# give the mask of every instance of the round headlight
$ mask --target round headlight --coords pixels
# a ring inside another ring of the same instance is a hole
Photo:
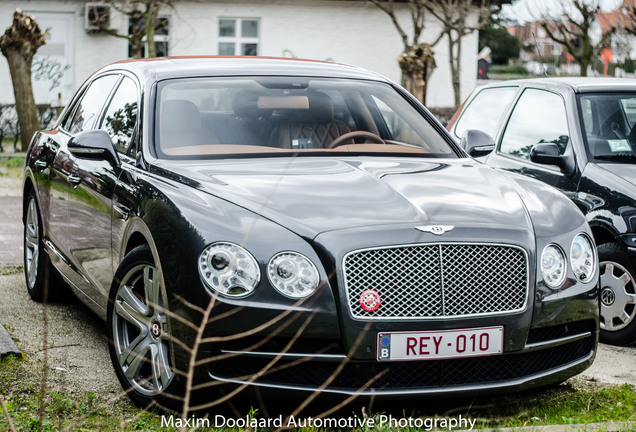
[[[572,243],[570,254],[571,265],[574,273],[578,280],[582,282],[588,282],[594,275],[596,265],[595,256],[592,243],[588,236],[581,233],[575,237]]]
[[[274,256],[270,261],[268,267],[268,276],[271,283],[281,294],[294,299],[298,299],[310,296],[317,289],[320,279],[318,271],[316,267],[309,259],[302,255],[294,252],[283,252]]]
[[[206,247],[200,255],[198,266],[199,272],[206,285],[213,290],[228,297],[244,297],[254,291],[260,279],[260,271],[257,262],[251,254],[241,246],[231,243],[213,243]]]
[[[566,258],[561,248],[553,244],[550,244],[544,248],[541,257],[540,265],[543,278],[546,284],[551,288],[557,288],[561,286],[565,280],[566,276]]]

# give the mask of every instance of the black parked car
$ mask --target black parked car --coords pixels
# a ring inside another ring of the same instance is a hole
[[[126,61],[95,72],[79,90],[53,130],[38,133],[29,145],[24,184],[25,269],[28,292],[37,301],[51,294],[50,274],[59,274],[77,296],[106,321],[112,361],[122,385],[137,404],[177,405],[190,377],[197,392],[208,398],[220,383],[280,389],[370,395],[465,393],[522,389],[561,381],[588,368],[594,357],[598,334],[598,265],[591,230],[579,210],[556,189],[522,176],[513,179],[470,159],[426,109],[401,88],[372,72],[332,63],[262,58],[192,58]]]
[[[468,151],[490,166],[536,178],[558,188],[574,201],[586,215],[598,246],[601,274],[601,341],[624,346],[636,341],[636,200],[636,80],[625,79],[571,78],[553,78],[502,82],[479,88],[471,95],[449,123],[448,128],[458,139],[471,130],[479,130],[494,138],[483,137],[464,145]],[[554,210],[555,217],[564,217]]]

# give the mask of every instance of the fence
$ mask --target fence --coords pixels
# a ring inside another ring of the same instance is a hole
[[[11,104],[0,104],[0,151],[4,151],[2,144],[5,138],[12,138],[14,150],[17,150],[19,140],[20,132],[18,117],[15,105]],[[47,129],[53,125],[57,119],[60,111],[58,107],[46,104],[41,104],[37,106],[41,127],[43,129]]]

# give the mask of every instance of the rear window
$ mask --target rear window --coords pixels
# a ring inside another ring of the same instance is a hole
[[[160,82],[155,113],[156,148],[159,158],[190,158],[247,154],[306,153],[396,153],[443,157],[456,156],[451,146],[423,116],[390,85],[376,82],[341,79],[323,79],[283,77],[243,77],[239,78],[204,78],[169,80]]]

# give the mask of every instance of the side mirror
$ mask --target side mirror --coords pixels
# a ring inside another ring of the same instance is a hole
[[[472,157],[477,157],[486,156],[494,150],[495,146],[494,140],[490,135],[478,130],[467,130],[463,135],[460,141],[460,144],[465,151]]]
[[[107,132],[99,130],[92,130],[82,131],[70,139],[67,145],[70,152],[77,157],[86,159],[103,160],[107,161],[114,166],[120,166],[120,161],[111,139]]]
[[[562,173],[566,174],[570,174],[574,172],[574,162],[572,156],[562,155],[561,156],[559,148],[555,143],[542,143],[534,146],[530,154],[530,161],[540,164],[555,165],[559,167]]]

